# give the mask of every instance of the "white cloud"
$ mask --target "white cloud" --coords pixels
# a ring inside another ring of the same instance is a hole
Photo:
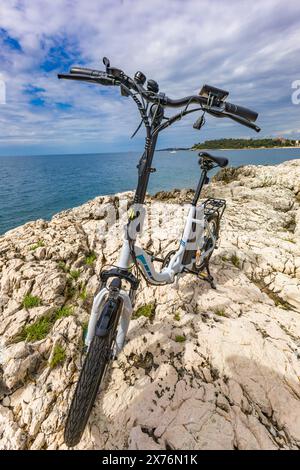
[[[104,54],[111,58],[111,63],[132,75],[140,69],[149,77],[157,80],[162,91],[173,97],[177,97],[198,92],[202,84],[207,82],[229,90],[232,101],[259,110],[264,135],[277,134],[284,125],[287,129],[299,129],[299,108],[291,104],[291,83],[300,77],[299,63],[300,35],[300,3],[295,0],[284,2],[277,0],[251,1],[223,0],[182,1],[176,0],[143,2],[134,0],[115,1],[91,0],[87,3],[77,0],[7,0],[0,8],[0,26],[8,35],[19,43],[22,50],[12,48],[8,41],[0,43],[1,72],[5,75],[8,105],[1,106],[0,148],[18,149],[22,143],[29,148],[46,148],[48,144],[59,151],[86,147],[87,151],[94,148],[121,149],[123,141],[128,146],[128,137],[138,123],[138,116],[133,104],[113,90],[102,92],[94,86],[57,81],[56,70],[47,73],[42,66],[45,60],[61,60],[61,71],[66,70],[63,54],[65,50],[76,63],[84,63],[91,67],[102,68],[101,58]],[[161,142],[167,145],[172,143],[186,145],[200,140],[201,136],[192,129],[193,118],[189,118],[174,131],[169,130]],[[245,129],[236,125],[210,119],[204,138],[245,134]],[[31,101],[33,97],[23,92],[30,85],[43,89],[34,96],[44,101],[44,107],[34,106]],[[56,103],[66,103],[73,106],[69,109],[60,109]],[[142,132],[136,141],[142,145]]]

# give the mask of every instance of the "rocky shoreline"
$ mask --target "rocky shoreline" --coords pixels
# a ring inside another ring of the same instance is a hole
[[[293,160],[276,166],[251,166],[222,170],[206,190],[206,196],[223,197],[228,201],[222,222],[220,246],[212,258],[212,270],[217,286],[216,291],[190,275],[180,278],[178,284],[171,287],[151,287],[142,283],[126,346],[113,365],[106,387],[99,394],[86,431],[77,449],[300,449],[300,160]],[[0,238],[0,449],[64,449],[63,425],[68,404],[78,376],[83,335],[88,319],[92,298],[98,287],[98,276],[103,265],[115,263],[122,242],[123,202],[131,193],[96,198],[80,207],[57,214],[50,222],[38,220],[12,230]],[[148,202],[154,212],[167,214],[164,223],[149,224],[142,240],[144,246],[155,252],[166,253],[176,245],[176,237],[168,227],[182,227],[178,211],[191,195],[189,191],[160,192]]]

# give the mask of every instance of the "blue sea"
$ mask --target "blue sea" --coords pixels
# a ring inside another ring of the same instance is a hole
[[[128,153],[110,153],[67,155],[19,156],[0,156],[0,234],[26,222],[40,218],[50,219],[52,215],[64,209],[75,207],[99,195],[104,195],[134,189],[137,182],[137,171],[136,167],[140,154],[133,152]],[[160,151],[155,154],[153,165],[158,171],[150,176],[149,192],[152,194],[160,190],[169,190],[175,188],[191,188],[195,187],[200,170],[198,164],[197,152],[187,151],[178,151],[174,154],[167,151]],[[234,167],[247,164],[274,165],[290,159],[300,159],[300,148],[285,149],[227,150],[211,152],[214,154],[226,156]]]

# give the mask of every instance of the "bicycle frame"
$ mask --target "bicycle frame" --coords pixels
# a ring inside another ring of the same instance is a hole
[[[160,285],[173,282],[176,275],[183,272],[183,270],[191,268],[193,262],[192,258],[189,262],[184,262],[184,256],[187,250],[194,251],[201,246],[203,235],[205,221],[204,216],[204,208],[202,204],[199,208],[190,204],[186,222],[182,237],[179,243],[179,248],[170,259],[169,264],[160,271],[156,270],[153,263],[155,259],[142,248],[133,243],[133,249],[135,258],[148,282],[155,285]],[[132,258],[132,251],[128,239],[125,238],[117,266],[121,269],[128,269],[134,260]],[[204,259],[211,250],[207,250],[201,254]],[[138,223],[142,226],[142,221]]]
[[[202,245],[204,230],[207,225],[204,210],[206,205],[202,204],[197,208],[197,204],[203,185],[208,182],[207,173],[212,167],[208,164],[203,168],[193,200],[189,207],[188,215],[182,237],[180,241],[178,250],[171,256],[168,264],[160,271],[156,270],[154,264],[155,259],[142,248],[135,244],[137,236],[141,235],[145,216],[144,204],[151,168],[157,137],[157,133],[149,138],[149,134],[146,139],[145,149],[138,166],[139,170],[138,182],[133,204],[125,231],[125,235],[119,259],[115,269],[106,272],[102,279],[105,285],[94,299],[92,310],[85,341],[86,347],[90,345],[95,332],[96,325],[104,304],[108,298],[109,292],[106,282],[109,277],[119,277],[124,278],[133,284],[134,282],[133,276],[129,269],[133,262],[137,262],[146,280],[153,285],[160,285],[173,283],[177,275],[191,270],[194,261],[196,250]],[[121,314],[119,327],[116,340],[115,356],[120,352],[124,344],[134,304],[137,285],[128,292],[122,289],[118,292],[123,301],[123,310]],[[215,248],[216,240],[211,234],[214,243],[208,250],[201,252],[200,265]],[[160,115],[159,122],[152,123],[152,128],[159,125],[163,116],[163,111]]]

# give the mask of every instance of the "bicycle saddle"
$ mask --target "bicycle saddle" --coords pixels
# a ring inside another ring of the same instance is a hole
[[[228,159],[224,157],[220,157],[214,156],[206,152],[201,152],[198,154],[200,158],[204,158],[204,159],[213,161],[215,163],[219,166],[223,168],[227,166],[229,161],[228,160]]]

